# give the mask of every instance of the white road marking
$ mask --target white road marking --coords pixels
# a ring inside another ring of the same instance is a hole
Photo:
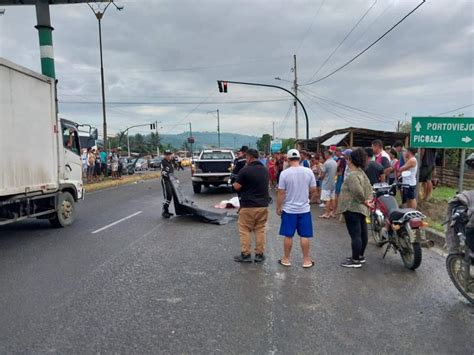
[[[105,230],[122,222],[129,219],[134,217],[142,213],[144,211],[138,211],[138,212],[118,220],[99,229],[92,232],[92,234],[95,234]]]

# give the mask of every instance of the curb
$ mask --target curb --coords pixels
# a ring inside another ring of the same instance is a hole
[[[437,246],[443,249],[446,249],[446,242],[445,235],[442,233],[438,231],[431,228],[427,228],[426,231],[426,235],[427,239],[432,240],[435,244]]]
[[[134,184],[139,182],[143,182],[149,180],[157,179],[161,176],[158,173],[158,176],[152,176],[142,175],[142,177],[138,179],[126,180],[116,180],[116,183],[112,185],[108,186],[102,186],[90,185],[88,185],[93,187],[89,190],[86,186],[85,191],[85,193],[92,193],[106,190],[118,187],[123,186]]]

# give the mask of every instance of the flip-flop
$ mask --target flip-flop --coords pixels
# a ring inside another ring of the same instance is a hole
[[[326,215],[320,215],[319,218],[325,219],[329,219],[330,217]]]
[[[315,263],[313,260],[310,265],[303,265],[302,267],[306,269],[313,267],[315,264]]]
[[[279,264],[285,267],[291,267],[291,263],[284,263],[280,258],[278,261]]]

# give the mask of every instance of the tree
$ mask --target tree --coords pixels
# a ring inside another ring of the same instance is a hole
[[[287,138],[289,139],[283,139],[282,142],[282,150],[283,152],[287,152],[290,149],[294,148],[295,146],[296,139],[292,138]]]
[[[410,133],[411,131],[411,122],[407,121],[403,121],[405,122],[401,122],[398,128],[398,131],[404,133]]]
[[[268,134],[263,134],[261,138],[257,140],[257,147],[259,151],[264,151],[267,155],[270,151],[270,147],[272,138],[272,136]]]

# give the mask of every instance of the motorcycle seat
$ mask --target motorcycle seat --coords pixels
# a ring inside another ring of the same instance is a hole
[[[416,211],[415,209],[407,208],[399,209],[401,208],[397,209],[396,209],[390,212],[390,221],[394,221],[399,220],[408,212]]]

